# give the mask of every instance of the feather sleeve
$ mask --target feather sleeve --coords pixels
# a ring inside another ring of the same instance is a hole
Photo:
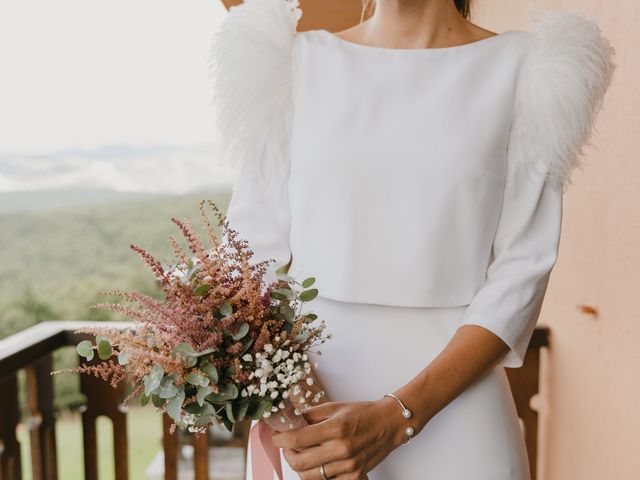
[[[212,103],[214,108],[217,135],[222,155],[222,162],[238,172],[242,171],[256,175],[256,179],[265,186],[274,186],[276,181],[285,173],[289,163],[288,144],[292,120],[292,53],[297,24],[302,14],[297,0],[246,0],[241,4],[230,7],[227,16],[214,34],[209,60],[209,67],[213,93]]]
[[[217,137],[223,163],[231,167],[235,174],[235,182],[226,214],[229,224],[249,245],[254,254],[253,261],[273,260],[266,272],[265,283],[276,281],[275,270],[291,261],[291,251],[289,242],[290,216],[288,197],[289,149],[293,109],[293,48],[297,24],[301,14],[297,0],[246,0],[241,4],[232,7],[214,35],[210,56],[210,66]]]
[[[546,173],[556,188],[565,191],[571,181],[572,170],[581,166],[581,158],[585,147],[591,144],[591,136],[597,114],[602,107],[604,95],[609,87],[615,67],[613,62],[614,50],[595,22],[586,18],[581,12],[549,11],[539,20],[530,14],[535,23],[531,30],[532,44],[521,73],[516,96],[513,127],[516,136],[522,139],[518,145],[522,150],[516,158],[527,163],[527,168]]]
[[[492,258],[484,285],[476,293],[466,311],[461,325],[472,324],[481,326],[498,335],[510,348],[498,363],[505,367],[516,368],[521,367],[540,312],[552,270],[557,258],[561,230],[564,188],[568,185],[571,171],[577,164],[582,147],[589,139],[596,114],[600,108],[612,74],[612,49],[595,24],[584,19],[580,14],[551,12],[538,22],[533,32],[527,32],[526,57],[516,87],[513,122],[509,134],[507,157],[508,183],[504,189],[500,216],[492,246]]]

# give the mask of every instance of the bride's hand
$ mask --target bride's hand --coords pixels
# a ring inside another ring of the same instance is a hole
[[[325,477],[338,480],[360,480],[406,439],[404,431],[408,422],[398,413],[398,406],[393,399],[386,397],[375,401],[347,402],[329,402],[306,409],[303,415],[311,425],[302,428],[274,434],[272,438],[275,446],[283,449],[283,454],[292,469],[297,472],[302,480],[321,480],[320,466],[324,465]]]

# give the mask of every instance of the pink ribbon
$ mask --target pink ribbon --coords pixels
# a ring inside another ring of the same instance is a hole
[[[272,440],[272,436],[275,430],[263,420],[259,420],[251,429],[250,434],[252,475],[253,480],[274,480],[274,472],[279,480],[283,480],[282,466],[279,448],[275,447]]]

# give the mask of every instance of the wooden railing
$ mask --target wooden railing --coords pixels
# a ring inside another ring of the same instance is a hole
[[[40,323],[0,341],[0,480],[21,480],[22,474],[20,447],[17,436],[17,427],[21,420],[18,398],[18,370],[26,370],[26,406],[29,413],[29,424],[32,480],[57,480],[55,421],[53,404],[52,353],[60,348],[75,344],[90,336],[73,332],[81,326],[99,324],[95,322],[67,322],[57,321]],[[96,418],[103,414],[113,422],[115,480],[128,480],[128,453],[126,412],[119,408],[124,391],[114,389],[105,382],[89,375],[81,375],[81,390],[87,400],[82,416],[85,480],[97,480]],[[538,393],[540,349],[549,345],[549,331],[545,328],[537,328],[534,334],[522,368],[507,370],[519,415],[524,424],[524,431],[532,473],[532,479],[536,479],[536,467],[538,432],[538,415],[531,405],[531,398]],[[164,414],[163,423],[164,469],[166,480],[178,480],[178,439],[168,431],[171,421]],[[206,435],[194,440],[194,475],[196,480],[209,480],[208,450],[210,446]],[[239,426],[231,443],[242,446],[246,445],[248,426],[246,422]],[[100,325],[126,326],[125,322],[100,323]]]

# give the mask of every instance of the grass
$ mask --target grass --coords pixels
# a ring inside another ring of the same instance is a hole
[[[153,408],[145,408],[135,407],[130,410],[127,416],[129,443],[129,480],[145,480],[144,471],[154,456],[162,447],[162,418]],[[81,417],[79,413],[68,413],[63,415],[57,420],[56,431],[58,466],[58,478],[65,480],[84,480],[84,471]],[[97,425],[99,479],[108,480],[114,478],[113,457],[113,439],[110,419],[103,417],[99,417]],[[23,474],[23,480],[32,480],[30,461],[30,448],[27,429],[21,424],[18,430],[18,436],[21,443]]]

